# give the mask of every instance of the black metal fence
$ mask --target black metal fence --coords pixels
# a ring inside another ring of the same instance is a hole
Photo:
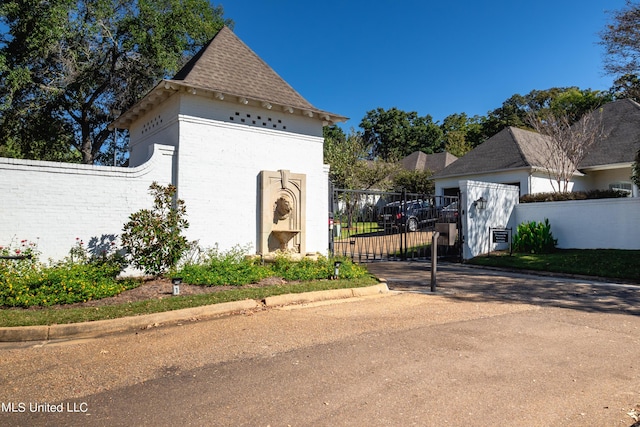
[[[430,258],[433,232],[438,228],[441,234],[439,253],[444,253],[456,258],[459,252],[458,226],[459,222],[458,207],[458,197],[448,196],[436,196],[403,192],[392,192],[335,189],[331,190],[330,234],[330,250],[335,255],[347,256],[358,262],[378,260],[401,260]]]

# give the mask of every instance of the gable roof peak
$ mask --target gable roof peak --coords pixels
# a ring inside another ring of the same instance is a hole
[[[276,108],[288,113],[294,113],[316,118],[330,124],[346,121],[346,117],[318,109],[305,99],[243,42],[225,25],[219,32],[178,71],[172,79],[163,80],[139,102],[114,122],[111,127],[127,128],[138,115],[138,112],[148,110],[177,91],[185,91],[192,94],[208,94],[215,99],[254,105],[268,109]]]

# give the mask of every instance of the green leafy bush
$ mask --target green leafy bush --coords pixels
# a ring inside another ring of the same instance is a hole
[[[239,247],[235,247],[225,252],[220,252],[217,247],[208,251],[202,262],[195,264],[187,264],[173,275],[181,277],[184,283],[210,285],[243,285],[256,282],[270,275],[269,270],[260,264],[259,260],[247,258],[243,249]]]
[[[280,277],[288,281],[303,280],[327,279],[333,274],[332,270],[329,266],[326,258],[322,257],[315,261],[308,259],[304,259],[297,261],[293,261],[286,256],[282,255],[276,257],[275,261],[271,267],[273,275]]]
[[[367,273],[366,269],[353,263],[349,258],[329,258],[321,256],[315,261],[307,258],[297,261],[291,259],[285,255],[276,257],[274,264],[271,266],[272,274],[289,281],[300,281],[326,279],[334,276],[334,262],[338,261],[341,263],[340,268],[340,278],[349,279],[364,277]]]
[[[9,253],[28,254],[32,257],[21,260],[4,260],[0,264],[0,306],[13,307],[48,306],[58,304],[68,304],[113,296],[139,285],[139,281],[133,279],[117,280],[117,276],[125,265],[115,252],[95,257],[88,255],[81,240],[77,240],[68,257],[61,262],[50,266],[45,266],[39,262],[37,249],[25,241],[21,241],[21,249],[2,248],[3,254]]]
[[[0,306],[26,307],[37,306],[48,306],[58,304],[68,304],[114,296],[125,290],[133,288],[139,285],[138,281],[132,279],[116,280],[104,271],[104,267],[87,264],[75,264],[44,268],[29,275],[18,278],[12,278],[4,276],[0,278],[2,282],[2,291],[0,291]]]
[[[154,204],[152,209],[144,209],[130,215],[129,220],[125,225],[121,238],[122,244],[130,256],[133,265],[148,274],[156,276],[175,266],[189,246],[187,239],[182,235],[182,231],[190,226],[185,218],[186,212],[184,201],[180,199],[174,200],[177,189],[174,185],[162,186],[155,182],[148,188],[154,197]]]
[[[533,221],[518,225],[517,233],[513,238],[513,250],[517,252],[536,253],[550,253],[554,251],[558,241],[553,236],[549,220],[545,219],[544,223]]]
[[[520,203],[550,202],[555,201],[584,200],[591,199],[614,198],[622,198],[630,196],[627,192],[619,190],[591,190],[587,191],[581,191],[561,193],[545,193],[527,194],[520,197]]]
[[[328,258],[320,256],[317,260],[306,258],[296,261],[286,254],[281,254],[276,257],[273,263],[263,264],[259,258],[246,257],[246,249],[235,247],[228,251],[221,252],[216,249],[209,251],[203,262],[185,265],[171,274],[177,277],[181,277],[184,283],[206,285],[243,285],[257,282],[268,277],[280,277],[288,281],[303,281],[329,279],[334,273],[334,261],[341,261],[340,278],[351,279],[363,277],[368,274],[366,269],[345,258]]]

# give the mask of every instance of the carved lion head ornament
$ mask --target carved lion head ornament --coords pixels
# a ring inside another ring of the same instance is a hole
[[[276,201],[276,207],[275,212],[277,220],[282,220],[288,218],[292,210],[291,202],[286,196],[280,196]]]

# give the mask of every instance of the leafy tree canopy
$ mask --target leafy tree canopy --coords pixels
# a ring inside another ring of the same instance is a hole
[[[387,161],[393,161],[398,160],[415,151],[422,151],[429,153],[443,151],[442,131],[439,126],[435,123],[430,115],[420,116],[415,112],[407,112],[394,108],[388,110],[378,108],[367,112],[359,126],[364,130],[363,139],[372,156]]]
[[[631,99],[637,102],[640,102],[640,79],[637,75],[627,74],[616,79],[609,92],[613,99]]]
[[[550,112],[559,113],[567,113],[571,122],[575,122],[585,114],[608,102],[612,101],[613,97],[610,92],[594,91],[590,89],[582,90],[576,87],[567,87],[563,88],[552,88],[545,90],[533,90],[524,96],[516,94],[504,101],[501,107],[489,112],[482,125],[483,129],[483,141],[494,135],[506,127],[510,126],[528,128],[528,118],[532,115],[544,115]]]
[[[0,23],[7,31],[0,35],[0,154],[26,158],[94,162],[110,136],[107,126],[116,110],[125,111],[161,79],[175,73],[195,52],[215,35],[224,24],[232,25],[231,21],[223,19],[223,9],[212,5],[205,0],[52,0],[45,2],[34,0],[6,0],[0,6]]]
[[[430,195],[434,193],[435,186],[431,178],[432,172],[428,170],[421,171],[419,170],[413,171],[407,170],[403,170],[394,174],[392,182],[394,191],[398,191],[405,190],[411,193]]]
[[[638,28],[640,28],[640,4],[627,0],[625,6],[620,10],[611,12],[611,21],[600,34],[601,39],[600,44],[605,48],[604,63],[604,68],[607,73],[619,76],[640,74],[640,38],[638,35]]]
[[[353,130],[347,135],[337,126],[323,128],[324,138],[324,162],[330,165],[329,176],[335,187],[345,189],[367,189],[371,188],[384,189],[388,187],[388,177],[397,170],[397,165],[379,160],[367,160],[368,150],[362,139],[362,135]]]

